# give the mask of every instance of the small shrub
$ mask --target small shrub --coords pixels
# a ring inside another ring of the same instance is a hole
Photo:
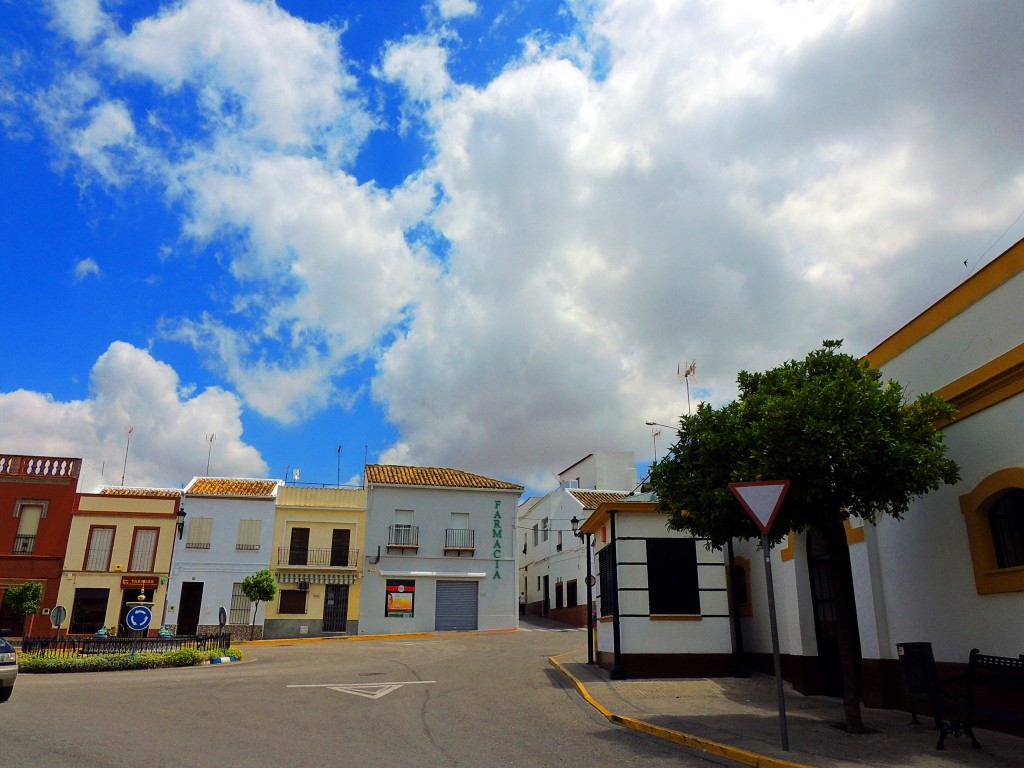
[[[48,674],[78,672],[98,672],[194,666],[210,659],[222,656],[230,656],[236,660],[242,658],[242,652],[234,647],[225,651],[221,650],[204,652],[191,649],[183,649],[161,653],[115,654],[99,654],[67,657],[49,656],[33,653],[24,653],[19,655],[19,671],[23,673]]]

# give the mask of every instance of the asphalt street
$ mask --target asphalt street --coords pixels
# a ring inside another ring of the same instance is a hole
[[[585,648],[585,631],[545,631],[534,625],[534,631],[488,634],[445,634],[421,638],[370,640],[338,640],[245,646],[245,662],[184,669],[62,675],[21,675],[11,701],[0,706],[0,739],[5,767],[71,765],[77,768],[171,766],[363,766],[395,768],[473,768],[495,766],[531,768],[592,768],[596,766],[698,766],[712,763],[685,748],[611,725],[580,697],[548,663],[549,656]]]

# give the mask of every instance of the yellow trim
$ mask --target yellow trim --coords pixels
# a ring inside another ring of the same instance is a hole
[[[1024,269],[1024,240],[1021,240],[931,306],[869,352],[865,357],[873,367],[878,368],[896,357],[1014,277]]]
[[[862,543],[865,539],[864,524],[863,523],[855,528],[848,519],[844,521],[844,527],[846,531],[847,544]]]
[[[959,497],[961,512],[964,517],[975,578],[977,594],[991,594],[1017,592],[1024,592],[1024,567],[999,569],[987,513],[1002,491],[1012,488],[1024,488],[1024,468],[1016,467],[1000,470],[983,479],[972,491]]]
[[[1024,392],[1024,344],[1022,344],[934,392],[955,405],[957,409],[952,421],[958,421],[1019,394]]]
[[[803,764],[758,753],[656,725],[628,716],[614,714],[596,700],[581,681],[556,657],[549,657],[549,663],[568,679],[585,700],[612,723],[618,724],[635,731],[724,758],[751,768],[810,768]]]
[[[780,551],[781,561],[786,562],[793,560],[795,555],[794,544],[795,535],[793,531],[790,531],[787,536],[787,543]]]

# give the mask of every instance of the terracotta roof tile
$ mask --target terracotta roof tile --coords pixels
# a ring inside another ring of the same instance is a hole
[[[523,486],[470,473],[455,469],[428,467],[414,467],[394,465],[365,465],[367,484],[424,486],[435,487],[492,489],[497,490],[524,491]]]
[[[589,491],[574,489],[570,489],[569,492],[586,510],[595,510],[601,503],[617,501],[623,498],[627,493],[619,491]]]
[[[193,480],[185,490],[188,495],[239,497],[270,498],[274,497],[275,491],[279,484],[278,480],[269,480],[226,478],[198,477]]]
[[[122,496],[156,498],[168,498],[172,499],[181,497],[183,492],[179,490],[169,489],[142,488],[120,487],[104,487],[98,492],[102,495],[109,496]]]

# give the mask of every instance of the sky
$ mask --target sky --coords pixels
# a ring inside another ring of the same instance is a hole
[[[1024,48],[1024,3],[922,0],[573,0],[152,1],[0,0],[0,452],[79,457],[106,484],[179,488],[197,475],[279,478],[314,484],[358,484],[364,462],[451,467],[520,483],[536,495],[557,486],[555,475],[593,451],[633,451],[641,470],[672,443],[678,418],[704,400],[718,406],[734,398],[737,371],[769,369],[838,338],[854,356],[866,353],[1024,235]]]

